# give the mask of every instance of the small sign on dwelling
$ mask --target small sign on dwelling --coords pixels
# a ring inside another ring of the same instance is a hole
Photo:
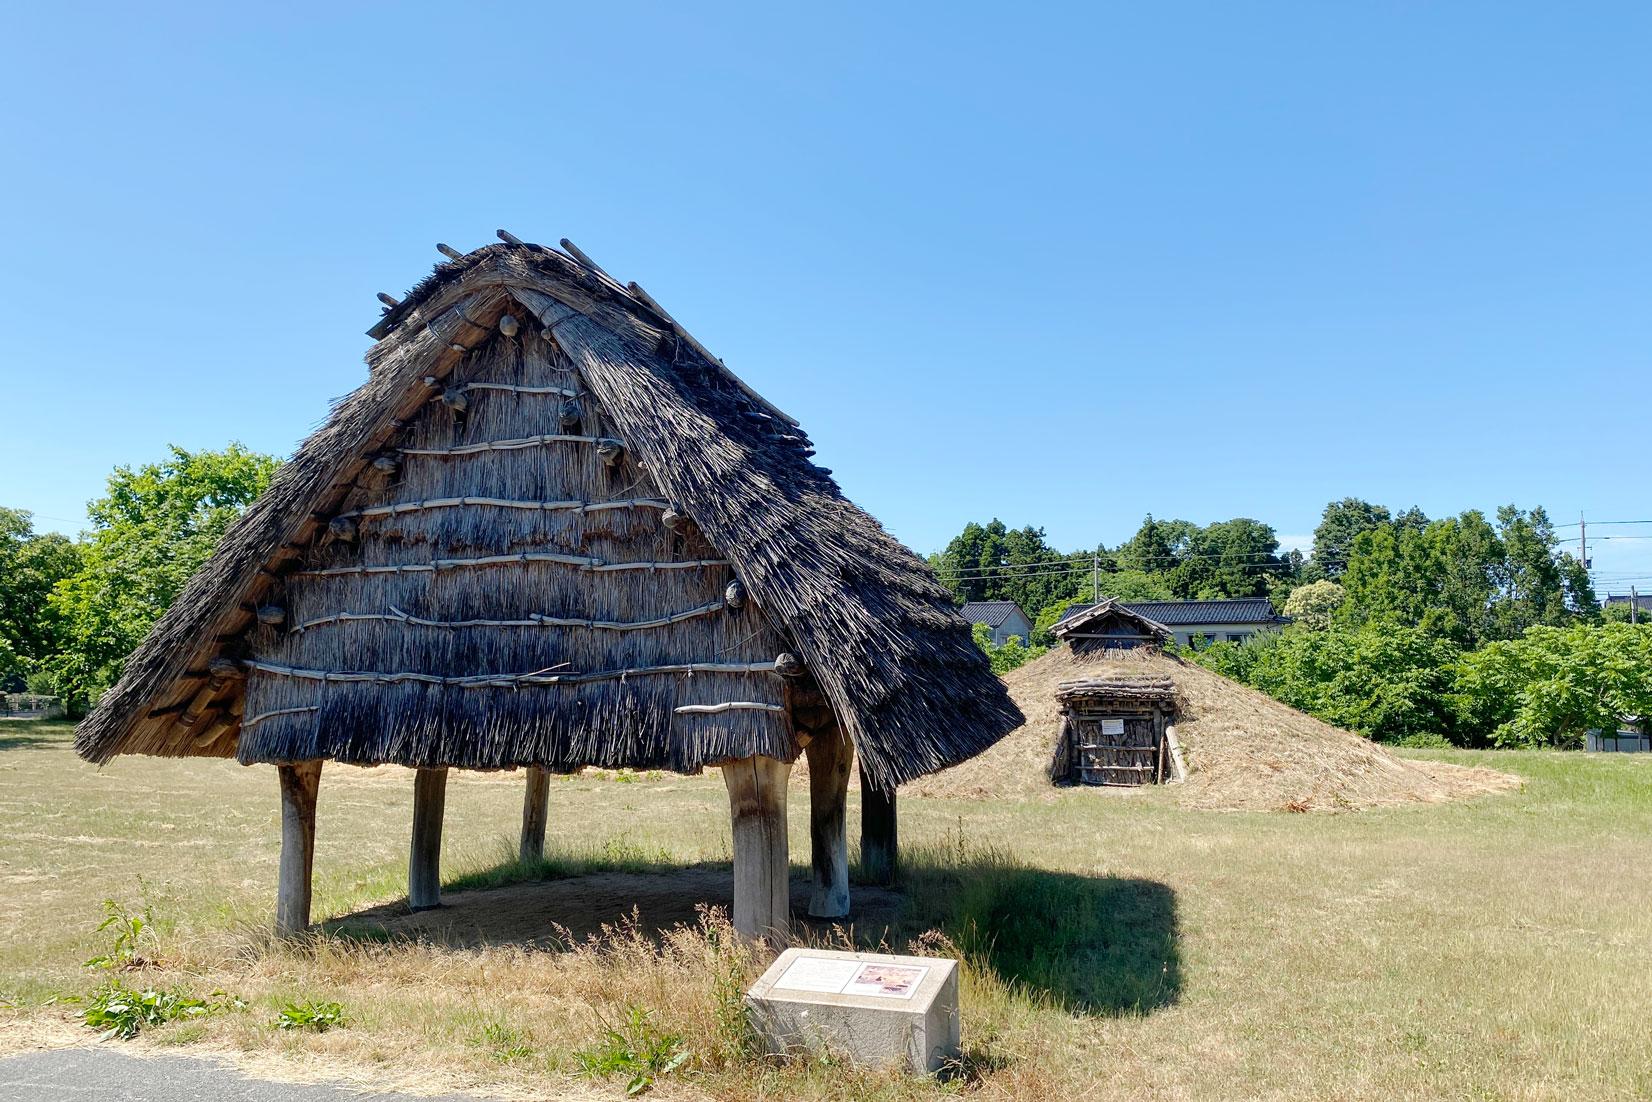
[[[1124,733],[1124,718],[1105,718],[1101,720],[1101,733],[1104,735],[1113,735],[1122,736]]]
[[[792,1049],[829,1050],[863,1064],[875,1066],[904,1065],[919,1074],[935,1072],[959,1054],[958,980],[955,960],[793,948],[785,951],[746,994],[753,1021],[771,1051],[782,1052]]]

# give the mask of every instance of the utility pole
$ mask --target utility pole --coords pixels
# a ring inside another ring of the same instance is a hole
[[[1580,509],[1580,559],[1586,571],[1590,570],[1590,562],[1588,554],[1586,521],[1583,513]]]
[[[1092,554],[1092,603],[1098,603],[1101,598],[1099,591],[1099,552]]]
[[[1638,592],[1635,585],[1631,585],[1631,600],[1630,607],[1632,624],[1638,624]]]

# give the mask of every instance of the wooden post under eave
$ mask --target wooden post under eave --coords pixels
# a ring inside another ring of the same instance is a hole
[[[543,859],[547,824],[550,772],[539,766],[527,766],[520,842],[519,859],[523,864],[537,863]]]
[[[430,909],[440,905],[440,853],[447,778],[447,767],[417,769],[415,777],[408,892],[409,906],[414,910]]]
[[[786,790],[791,764],[761,755],[723,763],[722,771],[730,799],[734,858],[734,895],[733,922],[737,931],[749,937],[784,941],[789,933],[789,868],[786,808]]]
[[[861,768],[860,775],[862,807],[861,856],[863,873],[868,882],[887,885],[894,880],[898,860],[896,798],[894,791],[884,793],[878,789]]]
[[[834,724],[831,729],[815,736],[806,747],[809,768],[812,882],[808,913],[811,917],[836,918],[847,916],[850,908],[846,822],[847,789],[853,750],[840,729]]]
[[[282,805],[282,828],[278,878],[278,893],[275,924],[277,932],[282,935],[301,933],[308,927],[310,919],[315,830],[315,814],[322,761],[312,760],[277,766]]]

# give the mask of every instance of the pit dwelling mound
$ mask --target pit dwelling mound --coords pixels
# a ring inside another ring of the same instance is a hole
[[[1164,795],[1184,807],[1218,810],[1353,810],[1402,804],[1437,802],[1518,788],[1518,778],[1493,770],[1398,758],[1368,739],[1330,725],[1202,667],[1150,649],[1120,650],[1080,656],[1064,645],[1003,678],[1027,722],[974,759],[902,787],[903,794],[959,798],[1034,798],[1063,791],[1052,786],[1047,772],[1061,724],[1056,685],[1079,678],[1161,676],[1173,679],[1180,703],[1175,728],[1190,773],[1185,781],[1168,787]],[[1146,793],[1152,789],[1087,789],[1095,793]]]

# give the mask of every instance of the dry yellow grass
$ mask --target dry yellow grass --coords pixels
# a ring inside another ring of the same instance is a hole
[[[1346,810],[1412,803],[1426,803],[1505,790],[1518,785],[1518,778],[1489,769],[1463,767],[1444,762],[1400,759],[1364,737],[1338,729],[1190,662],[1147,650],[1113,651],[1104,655],[1077,656],[1065,645],[1008,674],[1004,681],[1028,721],[992,749],[957,767],[922,779],[909,788],[916,794],[980,799],[1053,795],[1046,773],[1062,722],[1054,693],[1059,682],[1085,677],[1129,675],[1168,676],[1175,682],[1181,704],[1176,726],[1190,772],[1188,781],[1169,790],[1181,806],[1217,810]]]
[[[1400,761],[1496,766],[1526,779],[1522,789],[1479,800],[1374,808],[1356,815],[1215,814],[1179,805],[1173,788],[1099,800],[1095,791],[1038,790],[1039,799],[902,798],[906,879],[893,902],[892,945],[937,928],[966,949],[964,1030],[971,1057],[963,1081],[944,1086],[816,1063],[755,1060],[733,1052],[721,1012],[759,965],[710,922],[653,935],[725,883],[727,799],[717,778],[582,776],[553,785],[553,847],[610,872],[457,897],[453,908],[416,922],[397,917],[405,870],[411,784],[403,770],[334,770],[322,778],[317,905],[333,932],[293,946],[263,936],[273,896],[278,813],[272,771],[223,763],[128,759],[99,774],[71,757],[62,726],[0,740],[0,1006],[0,1047],[63,1043],[87,1034],[64,1001],[100,981],[80,964],[107,943],[93,931],[104,896],[156,902],[160,965],[129,974],[128,981],[236,992],[249,1007],[144,1033],[129,1051],[220,1054],[263,1076],[432,1092],[466,1089],[506,1098],[619,1097],[623,1081],[582,1079],[573,1056],[638,1005],[694,1052],[693,1066],[659,1085],[658,1098],[931,1099],[956,1090],[982,1099],[1635,1098],[1652,1093],[1652,1037],[1636,1025],[1652,1016],[1652,760],[1548,753],[1402,753]],[[514,832],[521,788],[511,778],[456,775],[449,786],[445,866],[456,874],[488,868]],[[285,1000],[338,1000],[350,1024],[323,1034],[280,1032],[270,1023]],[[615,927],[595,942],[558,936],[552,922]],[[793,786],[793,852],[802,859],[807,800]],[[624,926],[626,892],[643,905],[637,926]],[[419,933],[424,940],[382,940],[384,930]]]

